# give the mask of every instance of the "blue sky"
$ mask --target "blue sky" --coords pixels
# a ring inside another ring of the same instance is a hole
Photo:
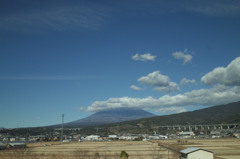
[[[109,0],[70,0],[66,1],[60,0],[0,0],[0,125],[7,128],[41,126],[61,123],[61,114],[65,113],[65,123],[86,117],[94,112],[108,108],[129,107],[142,108],[158,115],[183,112],[236,101],[240,101],[240,2],[236,0],[214,0],[210,1],[204,0],[125,0],[121,1]]]

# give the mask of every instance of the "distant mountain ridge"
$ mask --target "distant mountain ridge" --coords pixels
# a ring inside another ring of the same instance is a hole
[[[214,106],[203,109],[192,111],[175,114],[162,116],[158,116],[145,119],[141,119],[134,121],[132,121],[121,123],[122,125],[126,124],[135,125],[135,126],[139,124],[143,125],[147,127],[150,125],[156,125],[160,126],[169,125],[192,125],[209,124],[213,124],[236,123],[236,124],[240,123],[240,101],[223,105]]]
[[[152,117],[157,115],[155,115],[142,109],[128,108],[116,108],[114,109],[110,109],[97,112],[90,116],[82,119],[67,123],[64,124],[64,127],[80,127],[91,126],[108,124],[113,123],[121,122],[125,121],[129,121],[138,119]]]
[[[143,129],[152,129],[149,127],[154,126],[177,125],[190,125],[211,124],[240,123],[240,101],[237,102],[221,105],[214,106],[198,110],[186,112],[175,114],[161,116],[157,116],[153,114],[143,110],[139,109],[125,108],[111,109],[98,112],[86,118],[67,123],[64,124],[65,127],[83,127],[101,125],[106,125],[103,127],[114,127],[114,125],[128,127],[131,125],[131,130],[138,129],[140,124]],[[55,127],[60,127],[60,125],[55,125]]]
[[[185,125],[201,125],[224,124],[240,124],[240,101],[236,102],[222,105],[214,106],[203,109],[192,111],[175,114],[160,116],[151,117],[147,118],[130,121],[126,121],[122,122],[103,125],[98,127],[99,130],[98,133],[104,135],[108,134],[109,132],[113,133],[120,133],[145,134],[151,134],[154,130],[156,131],[160,127],[159,131],[164,131],[160,129],[162,126]],[[82,133],[89,134],[97,133],[93,127],[92,129],[81,129]]]

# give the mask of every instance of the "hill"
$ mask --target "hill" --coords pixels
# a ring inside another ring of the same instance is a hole
[[[99,132],[103,133],[107,132],[112,131],[112,133],[124,133],[143,134],[152,133],[154,129],[161,126],[178,125],[193,125],[222,124],[226,123],[235,124],[239,124],[240,122],[240,102],[234,102],[236,103],[231,103],[224,105],[213,106],[208,108],[193,111],[176,114],[162,116],[158,116],[142,119],[135,120],[133,121],[129,121],[118,123],[110,124],[99,127]],[[89,129],[88,132],[90,131]]]
[[[119,122],[128,121],[144,118],[152,117],[155,116],[155,115],[144,110],[132,108],[118,108],[114,109],[110,109],[97,112],[90,116],[82,119],[67,123],[64,124],[64,127],[80,127],[93,126]]]
[[[192,111],[176,114],[162,116],[158,116],[145,119],[142,119],[128,122],[120,123],[123,124],[128,124],[135,125],[139,124],[147,126],[150,125],[156,125],[160,126],[169,125],[188,125],[209,124],[214,124],[235,123],[240,123],[240,101],[238,102],[231,103],[224,105],[220,105],[198,110]]]

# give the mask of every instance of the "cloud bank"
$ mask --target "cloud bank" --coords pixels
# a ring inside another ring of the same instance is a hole
[[[166,109],[170,109],[168,108],[172,107],[199,106],[208,106],[237,101],[240,99],[240,87],[236,86],[231,88],[221,85],[217,85],[212,88],[208,89],[205,89],[195,90],[182,94],[178,94],[173,96],[167,95],[165,95],[159,98],[148,97],[144,98],[134,98],[128,97],[114,98],[110,98],[105,101],[96,101],[90,105],[87,109],[87,111],[92,112],[94,112],[106,109],[113,108],[129,107],[133,108],[152,109],[157,111],[157,110],[165,108]]]
[[[117,108],[126,107],[148,109],[154,110],[157,112],[170,112],[174,111],[177,112],[181,112],[187,110],[183,107],[190,106],[210,106],[238,101],[240,100],[240,79],[239,75],[240,69],[240,56],[231,62],[227,67],[216,68],[212,71],[203,76],[201,80],[204,84],[214,84],[212,88],[194,90],[180,94],[169,96],[171,95],[165,95],[158,98],[154,98],[150,96],[145,98],[134,98],[128,97],[114,98],[110,98],[104,101],[96,101],[91,104],[86,110],[90,112],[94,112],[106,109],[113,108]],[[162,87],[169,86],[171,82],[167,76],[163,75],[158,71],[149,74],[138,79],[139,82],[150,85],[154,87]],[[195,81],[184,79],[183,77],[183,83],[192,83]]]
[[[203,76],[201,79],[202,82],[207,85],[216,84],[222,84],[228,86],[240,86],[240,57],[239,57],[235,59],[226,67],[218,67],[216,68],[212,71]]]

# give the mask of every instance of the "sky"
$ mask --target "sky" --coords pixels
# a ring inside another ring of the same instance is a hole
[[[164,115],[189,111],[240,101],[240,1],[236,0],[136,0],[40,0],[0,0],[0,127],[11,128],[43,126],[61,123],[61,115],[65,115],[64,121],[68,122],[84,118],[98,111],[113,108],[127,107],[144,109],[157,115]]]

